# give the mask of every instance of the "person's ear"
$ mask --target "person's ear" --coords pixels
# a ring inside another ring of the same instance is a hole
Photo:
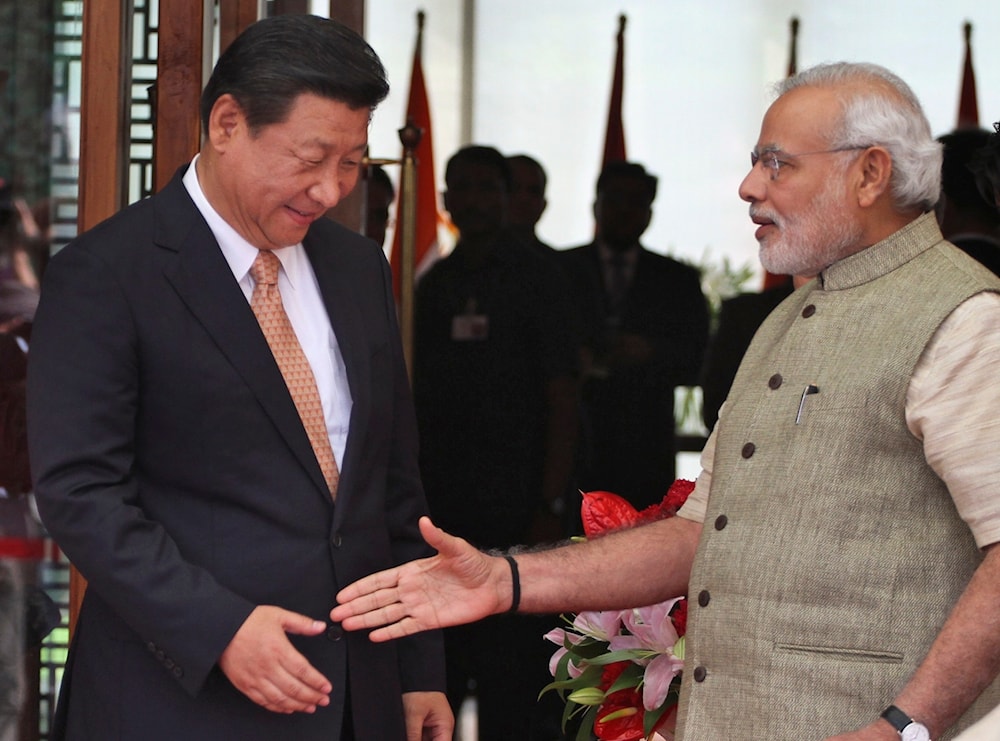
[[[892,171],[892,157],[884,147],[874,146],[866,149],[859,163],[858,196],[858,204],[862,207],[869,207],[879,200],[882,196],[890,190]]]
[[[242,109],[234,97],[230,94],[224,94],[215,101],[209,115],[208,128],[208,141],[217,149],[224,148],[233,138],[241,126],[245,126],[245,117]]]

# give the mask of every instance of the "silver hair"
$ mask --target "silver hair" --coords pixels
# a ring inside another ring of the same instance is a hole
[[[838,62],[818,65],[805,70],[777,84],[774,88],[779,96],[800,87],[840,88],[843,113],[830,142],[830,148],[882,145],[890,154],[893,168],[890,183],[894,207],[900,212],[918,208],[924,211],[932,210],[939,199],[942,162],[942,145],[932,137],[930,125],[918,100],[909,86],[899,77],[881,66],[865,63]]]

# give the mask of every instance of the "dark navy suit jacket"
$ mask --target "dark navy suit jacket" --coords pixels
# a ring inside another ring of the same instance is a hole
[[[221,653],[255,605],[276,605],[325,621],[339,589],[364,575],[427,554],[415,523],[426,507],[418,475],[415,422],[396,321],[389,269],[377,245],[325,219],[314,224],[303,242],[345,360],[353,405],[337,500],[334,505],[293,403],[250,308],[207,225],[177,176],[162,193],[130,207],[65,247],[48,265],[34,331],[29,378],[29,436],[39,509],[52,536],[89,582],[67,666],[54,738],[119,739],[337,739],[348,685],[359,740],[404,739],[401,692],[443,689],[443,659],[437,634],[378,645],[333,625],[320,637],[290,637],[309,661],[333,683],[333,702],[313,715],[270,713],[239,694],[216,666]]]

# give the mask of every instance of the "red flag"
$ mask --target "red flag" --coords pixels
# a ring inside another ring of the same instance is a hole
[[[622,117],[624,42],[624,33],[626,18],[624,14],[619,16],[619,29],[617,35],[617,47],[613,80],[608,116],[602,164],[614,161],[626,161],[626,155],[623,122]]]
[[[431,129],[430,111],[422,67],[422,36],[425,13],[421,10],[417,15],[418,30],[412,68],[409,96],[406,115],[406,124],[411,123],[423,131],[415,152],[417,170],[414,263],[417,274],[427,260],[436,256],[439,217]],[[398,302],[401,294],[400,278],[401,272],[402,232],[400,228],[402,211],[402,188],[400,188],[396,211],[397,219],[390,256],[390,263],[394,279],[394,291]]]
[[[966,22],[964,26],[965,44],[965,56],[961,91],[958,112],[957,128],[979,128],[979,120],[975,78],[972,60],[971,43],[972,23]]]
[[[799,28],[799,19],[793,16],[790,20],[790,41],[789,58],[787,70],[787,76],[792,78],[797,72],[797,39]],[[765,270],[763,285],[764,291],[783,286],[791,280],[791,276],[774,274]]]

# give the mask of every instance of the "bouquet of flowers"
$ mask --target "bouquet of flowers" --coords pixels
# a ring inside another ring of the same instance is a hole
[[[570,718],[581,716],[577,741],[586,741],[593,734],[602,741],[638,741],[659,734],[671,740],[680,688],[688,601],[680,597],[654,605],[619,611],[586,611],[573,617],[563,616],[568,628],[557,628],[545,635],[546,639],[560,646],[551,659],[549,669],[555,679],[543,691],[557,690],[566,704],[563,719],[564,730]],[[692,481],[677,480],[660,503],[639,512],[621,497],[607,492],[585,493],[581,511],[585,534],[590,537],[616,529],[672,516],[695,487]]]

